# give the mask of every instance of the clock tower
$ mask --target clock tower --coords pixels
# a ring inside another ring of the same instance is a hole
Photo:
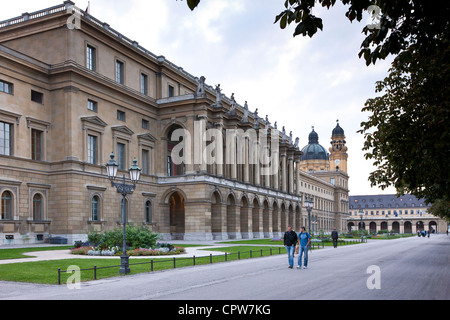
[[[348,149],[346,145],[345,137],[345,133],[343,129],[339,126],[339,120],[337,120],[337,127],[333,130],[331,140],[331,148],[329,149],[330,153],[330,170],[341,170],[348,174],[347,168],[348,152],[347,154]]]

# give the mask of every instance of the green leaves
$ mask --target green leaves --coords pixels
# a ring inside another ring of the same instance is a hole
[[[285,4],[286,9],[277,16],[274,23],[279,23],[281,29],[285,29],[289,25],[293,23],[297,24],[293,35],[294,37],[300,35],[312,37],[316,32],[317,34],[318,29],[323,30],[323,24],[322,19],[318,18],[311,14],[310,7],[314,5],[314,1],[311,3],[311,1],[287,0]],[[306,4],[303,2],[307,2]]]
[[[201,0],[186,0],[187,2],[187,4],[191,11],[192,11],[199,5],[200,1]],[[184,0],[180,0],[182,1]]]
[[[187,0],[187,3],[189,7],[191,10],[192,11],[197,7],[200,2],[200,0]]]
[[[383,188],[394,186],[400,194],[410,193],[419,198],[424,198],[429,203],[444,199],[450,194],[450,167],[447,162],[450,155],[450,85],[450,48],[447,40],[443,41],[448,45],[425,57],[415,46],[411,46],[396,58],[387,78],[377,84],[377,92],[384,94],[379,97],[367,100],[366,104],[362,111],[371,113],[367,121],[362,123],[360,133],[364,135],[365,141],[363,150],[366,151],[365,158],[373,161],[378,170],[371,173],[369,179],[373,185]]]

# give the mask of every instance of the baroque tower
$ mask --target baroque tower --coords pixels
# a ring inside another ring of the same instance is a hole
[[[347,154],[348,149],[346,145],[346,139],[344,130],[339,126],[339,120],[337,120],[337,127],[333,130],[331,140],[330,157],[329,156],[330,164],[331,169],[341,170],[348,174],[347,168],[348,152]]]

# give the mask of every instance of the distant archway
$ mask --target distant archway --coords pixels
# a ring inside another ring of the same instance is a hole
[[[176,192],[171,195],[169,199],[170,213],[170,232],[173,240],[184,240],[185,228],[185,209],[184,198],[180,193]]]
[[[407,233],[412,234],[412,223],[408,221],[404,223],[404,233]]]
[[[221,206],[222,208],[221,201],[221,197],[220,195],[217,191],[212,194],[211,199],[211,229],[213,236],[214,239],[222,240],[222,223]]]

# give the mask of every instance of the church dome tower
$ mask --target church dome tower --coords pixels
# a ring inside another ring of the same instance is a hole
[[[344,130],[340,126],[338,119],[336,128],[332,131],[331,144],[329,162],[330,160],[330,168],[332,169],[341,170],[348,174],[347,168],[348,152],[347,154],[348,149],[346,145],[346,139]]]
[[[309,144],[302,149],[302,155],[300,159],[300,165],[302,171],[324,171],[329,170],[329,155],[326,150],[323,146],[319,144],[319,137],[313,126],[313,129],[309,136]]]

